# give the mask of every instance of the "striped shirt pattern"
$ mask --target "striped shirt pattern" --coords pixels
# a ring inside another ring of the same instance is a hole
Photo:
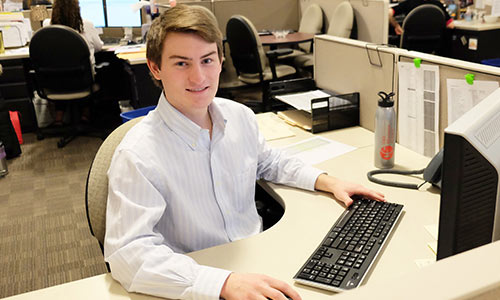
[[[208,130],[201,128],[171,106],[162,93],[157,107],[129,131],[115,151],[108,174],[109,181],[105,246],[105,259],[109,262],[113,276],[129,291],[177,299],[219,299],[220,291],[230,271],[200,265],[184,254],[193,251],[238,240],[259,233],[262,227],[261,220],[256,209],[254,198],[256,179],[262,179],[314,191],[315,180],[323,171],[305,165],[299,160],[285,157],[280,151],[269,147],[259,132],[255,116],[247,107],[230,100],[215,98],[209,107],[213,125],[211,139]]]

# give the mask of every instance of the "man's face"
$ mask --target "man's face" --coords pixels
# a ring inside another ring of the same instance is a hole
[[[221,71],[221,63],[218,56],[216,43],[208,43],[196,34],[171,32],[167,34],[163,47],[161,67],[148,60],[148,65],[152,73],[156,79],[161,80],[167,100],[178,110],[189,118],[194,117],[197,115],[207,113],[207,108],[213,99],[217,91],[220,71]]]

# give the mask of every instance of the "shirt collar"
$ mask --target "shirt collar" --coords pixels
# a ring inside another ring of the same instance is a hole
[[[203,129],[180,112],[168,102],[163,92],[162,91],[157,107],[160,117],[166,125],[186,143],[191,149],[195,150],[200,137],[203,131]],[[213,100],[209,107],[209,111],[213,122],[212,136],[214,137],[216,132],[224,132],[226,121],[220,108]]]

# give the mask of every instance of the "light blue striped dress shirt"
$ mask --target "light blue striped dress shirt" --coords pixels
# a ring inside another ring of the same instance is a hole
[[[215,98],[209,108],[213,126],[211,139],[208,130],[202,129],[170,105],[162,94],[158,106],[128,132],[116,150],[108,173],[109,181],[105,246],[105,259],[109,262],[113,277],[130,291],[177,299],[219,299],[220,291],[230,271],[200,265],[183,253],[194,251],[244,238],[259,233],[262,226],[254,201],[256,179],[262,179],[314,191],[315,180],[323,171],[305,165],[299,160],[287,158],[278,151],[267,146],[259,131],[255,116],[247,107],[230,100]]]

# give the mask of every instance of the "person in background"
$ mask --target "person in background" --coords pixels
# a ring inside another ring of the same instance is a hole
[[[92,66],[95,66],[95,60],[94,53],[100,51],[104,44],[100,38],[96,29],[91,21],[82,19],[80,12],[80,8],[78,0],[55,0],[52,7],[52,12],[51,19],[47,19],[43,21],[43,27],[56,24],[63,25],[70,27],[77,31],[84,39],[88,45],[90,53],[90,59]],[[58,101],[55,105],[56,114],[55,115],[54,125],[59,126],[63,124],[63,120],[66,103],[62,103],[62,101]],[[82,107],[82,113],[81,120],[88,123],[89,115],[89,110],[88,106]]]
[[[419,6],[425,4],[432,4],[437,6],[444,12],[446,21],[446,27],[452,29],[454,28],[453,20],[442,3],[437,0],[406,0],[401,2],[400,2],[395,6],[389,9],[389,21],[392,27],[393,26],[395,31],[397,35],[401,35],[403,32],[401,25],[397,22],[394,16],[402,15],[409,15],[410,11]]]
[[[115,150],[108,173],[108,196],[104,248],[105,260],[109,263],[112,276],[128,291],[175,299],[235,300],[244,299],[263,299],[286,300],[285,294],[293,300],[301,300],[300,295],[287,283],[266,275],[235,272],[198,264],[186,253],[246,238],[262,231],[262,222],[255,205],[255,187],[257,178],[312,191],[319,190],[327,192],[348,206],[353,202],[351,195],[358,194],[385,202],[383,195],[359,185],[342,181],[268,146],[259,131],[255,115],[248,107],[234,101],[215,97],[222,65],[222,35],[212,14],[202,7],[178,4],[155,19],[148,34],[146,55],[148,66],[155,82],[163,88],[157,107],[132,128],[128,132]]]

